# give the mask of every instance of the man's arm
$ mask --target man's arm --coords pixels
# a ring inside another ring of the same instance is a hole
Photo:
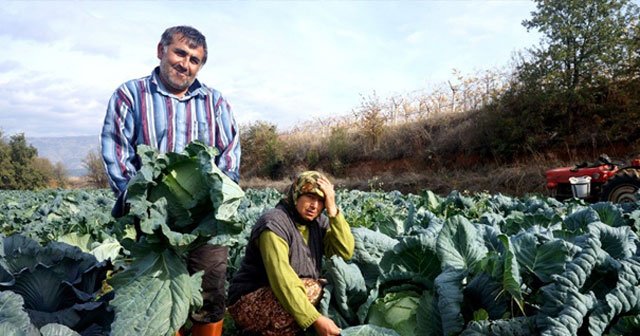
[[[135,173],[136,169],[134,162],[136,156],[133,136],[135,124],[133,114],[133,106],[131,96],[126,94],[126,90],[123,85],[114,93],[109,102],[101,134],[101,151],[106,170],[111,188],[119,195],[126,189],[128,182]]]
[[[224,98],[220,97],[218,103],[216,104],[219,110],[219,118],[216,126],[218,136],[224,136],[226,141],[220,142],[228,144],[223,148],[219,148],[221,152],[216,163],[218,167],[228,176],[238,184],[240,176],[239,172],[241,152],[239,129],[234,116],[228,103]]]

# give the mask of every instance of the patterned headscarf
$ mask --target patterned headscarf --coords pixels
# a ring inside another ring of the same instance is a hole
[[[289,205],[295,207],[298,199],[301,195],[308,194],[314,194],[324,198],[325,196],[323,192],[318,185],[317,180],[321,177],[325,177],[322,173],[315,171],[306,171],[297,175],[293,182],[286,191],[284,201]]]

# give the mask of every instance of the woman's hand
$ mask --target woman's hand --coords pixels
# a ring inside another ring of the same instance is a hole
[[[335,336],[340,335],[341,329],[330,319],[324,316],[320,316],[313,324],[316,332],[319,336]]]
[[[327,211],[327,214],[331,217],[335,217],[338,212],[337,206],[335,200],[335,194],[334,187],[330,181],[326,177],[322,177],[318,178],[317,183],[319,187],[325,195],[324,200],[324,205]]]

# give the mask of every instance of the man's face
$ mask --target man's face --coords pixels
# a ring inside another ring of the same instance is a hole
[[[181,35],[175,35],[171,44],[165,47],[160,44],[158,46],[157,55],[160,60],[160,77],[163,83],[170,92],[180,97],[186,93],[189,87],[195,80],[197,75],[203,64],[204,48],[201,46],[194,48],[189,47],[190,42]]]
[[[314,220],[317,216],[318,217],[324,208],[324,200],[320,196],[313,194],[302,194],[297,200],[296,205],[296,209],[301,217],[308,221]]]

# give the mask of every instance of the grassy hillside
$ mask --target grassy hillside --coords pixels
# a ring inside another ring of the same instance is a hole
[[[545,192],[544,172],[550,168],[573,165],[594,160],[603,153],[619,161],[627,161],[640,153],[640,78],[568,92],[535,90],[523,92],[516,88],[499,88],[485,96],[475,96],[463,91],[447,100],[440,96],[403,97],[404,105],[393,104],[399,97],[392,97],[385,101],[375,97],[366,98],[352,118],[301,126],[289,132],[278,132],[276,126],[258,122],[243,130],[243,166],[241,174],[246,186],[260,186],[284,179],[302,169],[317,169],[331,174],[343,187],[366,190],[376,189],[415,192],[428,188],[442,195],[457,190],[500,192],[514,196]]]

